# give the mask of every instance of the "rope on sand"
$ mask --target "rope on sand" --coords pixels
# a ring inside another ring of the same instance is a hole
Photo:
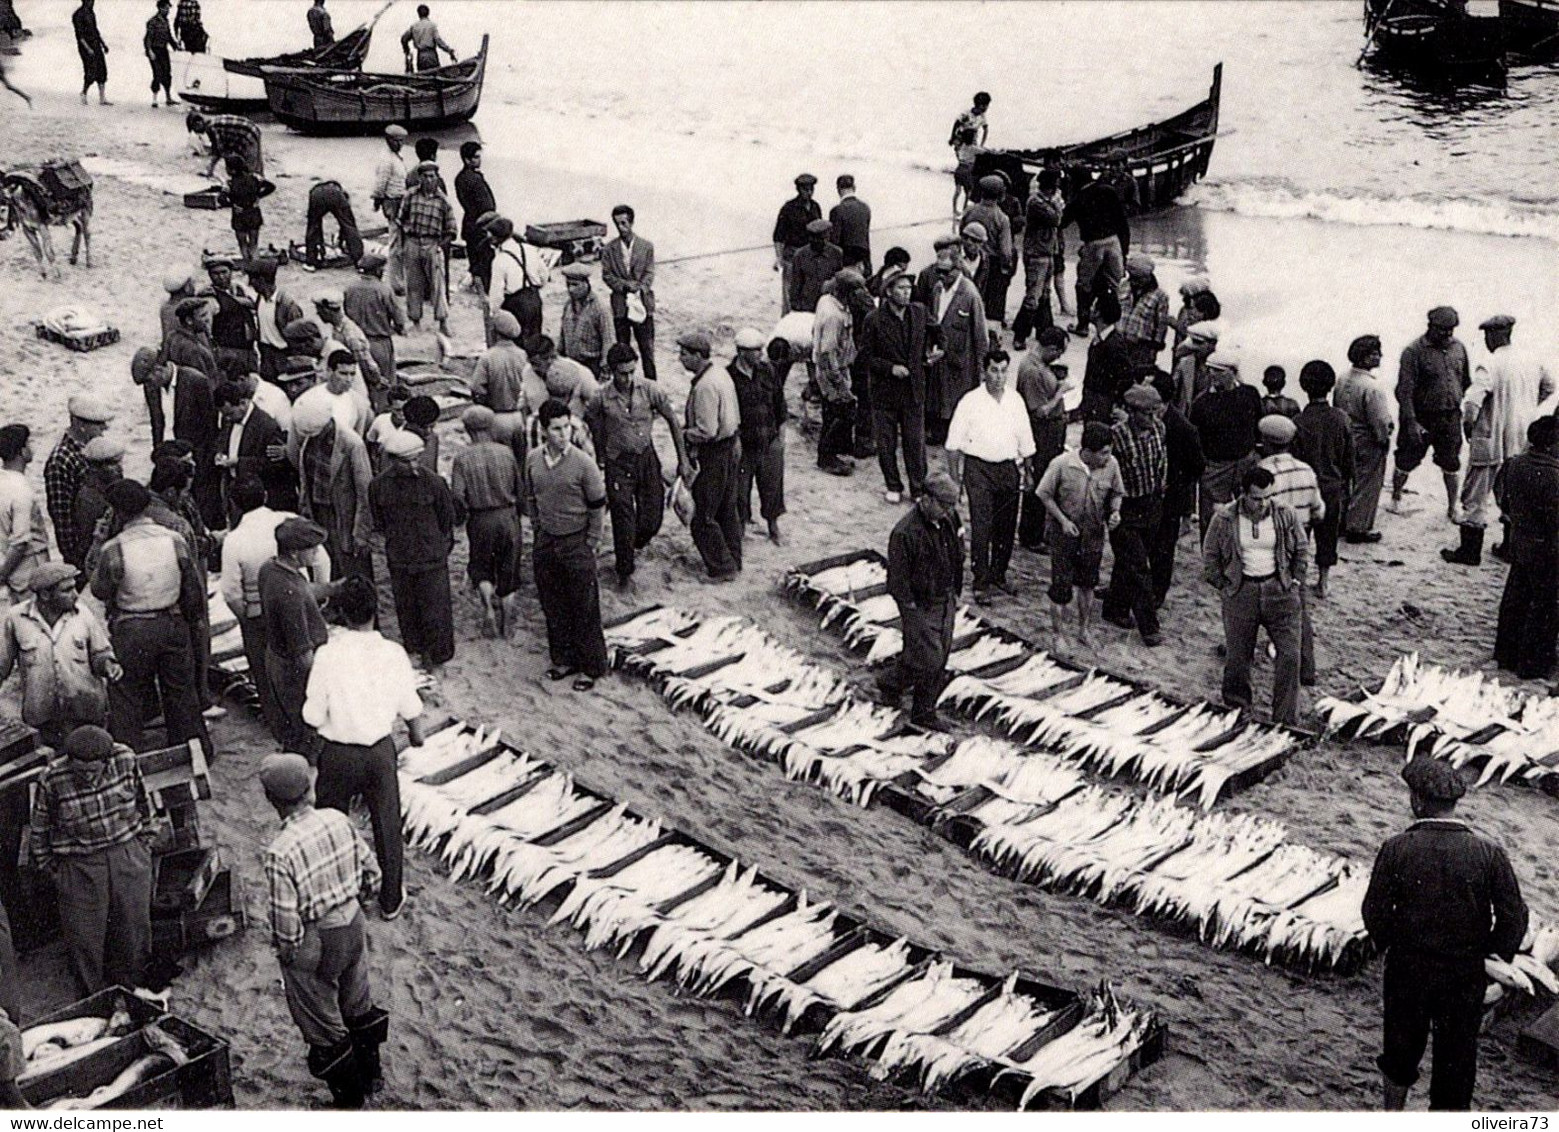
[[[657,260],[657,266],[665,266],[712,258],[769,250],[773,250],[773,242],[763,244],[687,255]],[[939,224],[949,224],[951,219],[945,216],[872,229],[877,232],[904,230]]]

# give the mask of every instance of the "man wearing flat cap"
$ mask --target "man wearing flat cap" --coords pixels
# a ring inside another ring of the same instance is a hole
[[[769,538],[776,546],[784,543],[778,520],[785,514],[784,479],[784,423],[789,416],[782,379],[764,355],[765,343],[762,333],[750,327],[739,330],[735,337],[736,356],[727,368],[737,393],[740,417],[740,478],[738,490],[738,513],[744,527],[752,520],[752,487],[757,486],[760,517],[766,522]],[[674,438],[681,431],[674,426]]]
[[[150,922],[152,871],[148,840],[154,831],[154,821],[135,753],[97,725],[74,728],[62,741],[61,754],[48,764],[37,784],[31,818],[30,851],[34,865],[52,875],[71,970],[83,996],[112,986],[140,987],[150,955]]]
[[[101,436],[94,439],[84,447],[82,454],[89,467],[88,475],[77,496],[73,511],[73,537],[89,548],[94,545],[99,523],[111,510],[106,494],[110,486],[123,477],[123,458],[125,450],[122,441],[106,436]],[[78,588],[85,584],[78,571]]]
[[[74,394],[68,401],[69,424],[45,462],[43,476],[47,508],[62,559],[81,569],[90,543],[76,540],[72,523],[74,503],[87,476],[88,467],[81,450],[92,439],[105,433],[113,414],[101,399],[85,394]]]
[[[448,558],[453,546],[455,508],[450,489],[442,477],[419,462],[425,448],[422,438],[406,429],[394,431],[384,442],[388,465],[369,486],[368,498],[375,529],[382,535],[402,644],[427,670],[436,674],[454,655],[455,646]]]
[[[843,250],[831,242],[831,226],[826,219],[816,218],[806,225],[807,243],[795,251],[791,259],[789,271],[789,311],[815,311],[824,287],[844,266]]]
[[[960,228],[961,249],[960,268],[973,283],[982,300],[982,308],[989,285],[993,267],[993,262],[989,247],[989,234],[984,225],[977,221],[973,221]]]
[[[865,280],[855,269],[841,269],[826,284],[816,303],[812,340],[812,357],[816,390],[821,402],[822,421],[817,443],[817,467],[829,474],[843,476],[853,474],[854,467],[845,457],[851,455],[856,396],[852,387],[852,371],[856,358],[854,309],[862,305],[870,307],[871,301],[865,290]]]
[[[377,860],[341,810],[314,808],[314,773],[306,760],[293,752],[266,755],[258,769],[262,788],[281,821],[280,831],[265,851],[263,867],[268,897],[268,928],[281,969],[288,1010],[308,1046],[307,1064],[311,1075],[327,1083],[335,1108],[356,1109],[381,1083],[380,1047],[387,1035],[388,1013],[374,1005],[368,972],[365,923],[361,906],[378,891],[381,875]]]
[[[1128,294],[1122,304],[1123,312],[1117,329],[1126,345],[1133,364],[1139,367],[1154,368],[1167,341],[1171,324],[1170,301],[1157,279],[1155,261],[1145,253],[1133,252],[1126,260],[1125,269],[1128,282]]]
[[[400,306],[390,285],[383,280],[386,258],[376,253],[365,253],[358,261],[358,275],[345,286],[342,295],[342,308],[345,315],[362,330],[383,385],[369,392],[375,399],[375,410],[382,413],[388,387],[395,384],[397,371],[393,335],[405,333],[405,322]]]
[[[122,675],[105,627],[90,606],[78,603],[77,568],[61,562],[43,562],[32,574],[29,597],[11,606],[0,626],[0,683],[19,667],[23,722],[38,730],[45,745],[58,748],[70,732],[82,724],[102,725],[107,715],[107,683]]]
[[[465,524],[468,543],[468,577],[480,600],[484,636],[501,637],[507,634],[512,594],[517,590],[521,542],[520,508],[524,493],[521,470],[511,447],[494,439],[495,414],[484,405],[471,405],[462,414],[462,426],[470,442],[454,454],[450,486],[456,522]]]
[[[328,631],[320,609],[318,579],[312,576],[317,549],[326,542],[326,532],[317,522],[290,516],[274,527],[275,557],[260,565],[257,576],[258,601],[266,652],[263,672],[255,677],[267,680],[269,702],[274,713],[266,719],[276,741],[288,749],[315,756],[315,743],[301,716],[315,651],[328,640]]]
[[[454,210],[440,189],[438,165],[433,161],[422,161],[417,166],[417,186],[402,199],[398,220],[405,256],[407,316],[413,329],[419,329],[425,302],[429,307],[441,333],[448,335],[448,303],[445,288],[445,257],[457,234]]]
[[[738,501],[740,478],[740,405],[730,373],[711,364],[712,345],[706,332],[687,331],[678,338],[680,363],[690,376],[683,433],[694,478],[690,487],[695,507],[689,531],[713,582],[733,579],[742,569],[742,529]]]
[[[935,345],[928,351],[925,408],[926,442],[931,445],[940,445],[945,441],[949,422],[960,399],[979,385],[983,377],[985,355],[989,347],[987,323],[978,287],[963,271],[961,241],[955,236],[945,235],[935,240],[935,262],[920,272],[913,297],[927,309],[934,325]]]
[[[1308,542],[1326,516],[1327,509],[1315,470],[1290,452],[1297,435],[1297,424],[1284,414],[1269,414],[1258,420],[1262,457],[1258,464],[1273,474],[1273,483],[1267,495],[1272,502],[1283,504],[1293,511]],[[1316,682],[1313,624],[1308,609],[1308,592],[1301,587],[1301,648],[1300,681],[1303,686],[1313,686]]]
[[[964,212],[960,220],[960,229],[967,234],[971,226],[977,224],[985,236],[984,247],[987,264],[982,293],[987,321],[1005,326],[1005,297],[1010,280],[1016,269],[1016,258],[1011,220],[1000,205],[1006,194],[1006,183],[1002,176],[992,173],[981,177],[976,185],[974,202]]]
[[[355,431],[337,425],[332,398],[302,397],[295,403],[290,439],[299,476],[299,509],[301,516],[314,520],[327,531],[326,545],[337,576],[355,573],[372,578],[371,529],[367,491],[372,478],[366,447]]]
[[[885,499],[895,505],[902,501],[906,486],[898,468],[900,447],[910,496],[918,496],[923,489],[926,472],[925,411],[928,364],[941,330],[924,306],[913,298],[915,278],[902,267],[892,267],[882,274],[882,302],[865,319],[858,347],[868,370],[868,400],[873,416],[874,445],[884,483]]]
[[[48,539],[42,502],[26,477],[26,469],[33,457],[29,427],[23,424],[13,423],[0,427],[0,581],[6,585],[12,602],[21,600],[28,591],[34,571],[48,559]]]
[[[1198,488],[1198,508],[1200,532],[1204,544],[1216,508],[1233,500],[1241,494],[1241,477],[1259,460],[1256,451],[1262,414],[1261,396],[1254,386],[1241,380],[1239,355],[1227,345],[1208,356],[1206,367],[1211,386],[1193,400],[1189,420],[1197,428],[1206,464]]]
[[[515,315],[506,310],[499,310],[492,318],[493,343],[477,360],[469,382],[473,401],[494,411],[492,438],[500,443],[511,445],[516,461],[522,464],[526,451],[525,400],[525,375],[530,360],[520,344],[521,326]]]
[[[344,294],[341,290],[329,289],[316,296],[314,302],[317,316],[335,343],[346,348],[351,354],[356,364],[358,375],[355,383],[364,399],[371,403],[376,390],[381,401],[384,396],[383,388],[395,375],[382,373],[365,332],[344,312]]]
[[[1526,448],[1526,430],[1539,414],[1539,405],[1556,391],[1555,378],[1542,359],[1511,343],[1515,319],[1508,315],[1496,315],[1480,323],[1487,351],[1473,368],[1472,382],[1462,400],[1462,423],[1468,443],[1468,469],[1461,491],[1460,545],[1454,549],[1442,549],[1441,557],[1449,563],[1479,566],[1493,488],[1503,462]]]
[[[376,167],[371,195],[372,204],[384,217],[389,228],[386,244],[387,252],[387,272],[390,283],[398,294],[404,293],[404,250],[399,218],[405,194],[408,170],[406,158],[402,153],[408,134],[403,126],[392,124],[384,128],[385,149]]]
[[[1504,848],[1470,828],[1453,813],[1466,788],[1457,769],[1445,762],[1420,755],[1402,769],[1415,819],[1406,831],[1385,841],[1377,856],[1362,907],[1364,924],[1376,948],[1383,953],[1383,1051],[1376,1061],[1383,1078],[1383,1108],[1402,1111],[1432,1031],[1434,1042],[1429,1099],[1430,1110],[1466,1111],[1472,1104],[1486,983],[1485,956],[1510,961],[1527,933],[1528,912]]]
[[[1122,395],[1128,418],[1111,426],[1111,451],[1119,466],[1123,487],[1119,522],[1109,530],[1114,560],[1109,586],[1101,608],[1101,618],[1124,629],[1136,628],[1144,645],[1154,648],[1162,641],[1152,571],[1152,550],[1161,515],[1168,473],[1168,461],[1162,399],[1151,384],[1133,384]]]
[[[187,270],[173,270],[163,277],[163,286],[167,296],[159,306],[159,319],[162,342],[166,342],[167,338],[177,326],[176,308],[183,299],[193,296],[195,288],[193,280]]]
[[[963,585],[964,562],[957,510],[960,488],[946,472],[937,468],[926,474],[925,487],[913,506],[895,525],[888,543],[887,587],[900,614],[903,645],[896,665],[877,679],[885,703],[898,708],[906,691],[912,693],[911,723],[934,731],[943,727],[935,707],[945,682],[956,608]]]
[[[782,315],[791,313],[792,261],[797,252],[808,245],[811,237],[809,225],[822,218],[820,205],[813,199],[817,178],[808,172],[795,177],[796,196],[783,204],[780,208],[772,236],[775,252],[774,270],[782,274],[781,293]]]
[[[1399,510],[1408,478],[1432,449],[1435,463],[1441,470],[1447,496],[1447,519],[1456,523],[1462,443],[1462,400],[1472,381],[1466,347],[1453,335],[1460,318],[1453,308],[1441,305],[1428,312],[1426,333],[1402,350],[1396,391],[1400,423],[1392,491],[1392,510]]]
[[[562,268],[568,296],[561,313],[558,341],[559,354],[583,364],[599,382],[602,377],[602,364],[607,347],[615,341],[615,333],[607,310],[593,290],[591,269],[585,264],[573,263]]]
[[[162,443],[164,425],[171,426],[171,436],[190,445],[195,459],[194,491],[207,526],[222,527],[219,482],[215,474],[218,421],[214,400],[214,383],[205,372],[169,361],[159,362],[154,352],[147,348],[138,350],[132,362],[132,378],[142,386],[151,419],[154,447]]]

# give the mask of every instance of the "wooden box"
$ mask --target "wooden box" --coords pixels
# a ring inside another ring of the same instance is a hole
[[[185,910],[165,912],[154,909],[151,925],[151,950],[154,957],[173,960],[189,952],[227,938],[242,929],[246,923],[240,888],[234,881],[230,869],[221,868],[216,871],[209,889],[198,906]]]

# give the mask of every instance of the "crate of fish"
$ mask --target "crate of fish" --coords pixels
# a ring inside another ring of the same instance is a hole
[[[119,329],[112,327],[105,327],[87,330],[61,330],[40,322],[34,330],[38,338],[56,343],[76,352],[89,352],[118,342],[121,336]]]
[[[21,1031],[26,1067],[17,1082],[23,1097],[36,1109],[232,1108],[234,1104],[228,1043],[121,988],[109,988],[37,1020]]]

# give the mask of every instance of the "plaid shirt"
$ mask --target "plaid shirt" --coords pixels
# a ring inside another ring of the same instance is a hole
[[[149,827],[151,811],[136,757],[126,746],[118,745],[106,761],[86,763],[65,758],[51,762],[38,782],[31,818],[31,853],[37,866],[46,868],[58,857],[84,857],[130,841]]]
[[[1156,420],[1147,432],[1137,432],[1128,421],[1112,426],[1112,452],[1120,466],[1125,498],[1134,499],[1146,497],[1164,490],[1167,480],[1167,456],[1165,444],[1165,429],[1162,421]]]
[[[252,149],[259,150],[261,135],[259,128],[247,118],[236,115],[220,114],[206,118],[206,134],[213,153],[224,155],[236,153],[244,156]]]
[[[284,818],[280,833],[266,850],[263,866],[268,888],[273,942],[279,947],[295,948],[303,939],[305,925],[355,899],[371,897],[378,889],[381,873],[373,854],[356,832],[348,816],[336,810],[308,808]]]
[[[78,567],[83,567],[88,545],[78,538],[72,521],[75,501],[87,477],[88,465],[81,454],[83,444],[67,431],[62,437],[45,463],[43,474],[47,508],[53,524],[62,559]]]
[[[1160,287],[1133,300],[1120,319],[1117,329],[1123,338],[1154,343],[1162,348],[1166,341],[1170,324],[1170,299]]]
[[[442,194],[435,192],[431,193],[419,190],[405,194],[400,208],[399,222],[405,236],[409,238],[422,238],[452,242],[457,234],[453,208]]]

